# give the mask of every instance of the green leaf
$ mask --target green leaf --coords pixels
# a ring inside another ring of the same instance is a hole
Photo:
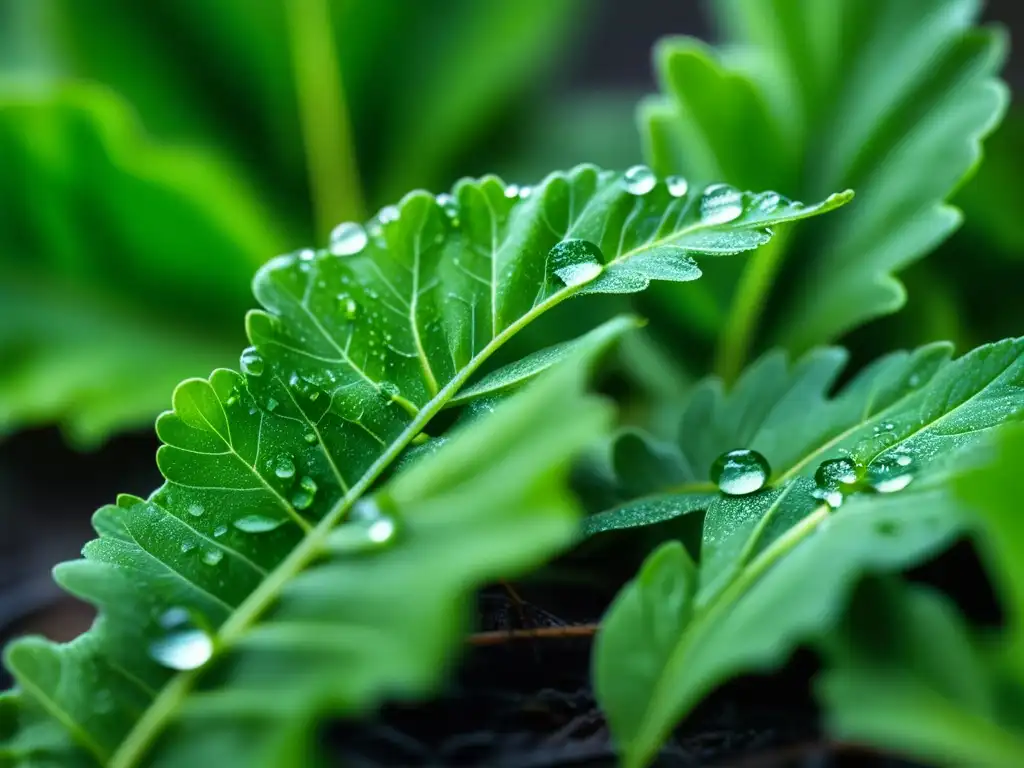
[[[940,595],[923,588],[893,583],[885,589],[860,590],[849,616],[828,643],[830,667],[819,682],[818,691],[828,708],[828,727],[838,738],[852,739],[937,765],[1017,766],[1024,751],[1024,733],[1017,724],[999,715],[994,672],[953,606]]]
[[[225,329],[252,304],[246,286],[256,266],[283,243],[266,210],[239,185],[228,167],[204,152],[154,145],[143,135],[128,108],[112,94],[97,86],[77,84],[58,87],[8,86],[0,98],[0,154],[4,159],[4,211],[0,219],[0,356],[5,361],[0,384],[0,433],[18,426],[60,422],[77,443],[92,444],[114,429],[136,425],[167,405],[167,393],[179,380],[233,360],[242,334]]]
[[[825,632],[835,621],[855,580],[863,573],[905,567],[946,546],[963,525],[962,506],[950,491],[950,481],[994,427],[1024,418],[1024,338],[981,347],[952,362],[947,344],[882,357],[830,398],[829,394],[845,359],[838,349],[817,350],[789,367],[782,353],[772,353],[756,363],[727,395],[715,379],[697,389],[683,419],[674,461],[662,461],[663,475],[678,486],[644,489],[647,494],[587,520],[589,533],[658,522],[698,509],[706,509],[696,588],[678,632],[654,641],[618,607],[637,600],[656,606],[655,596],[625,597],[629,591],[645,590],[643,578],[626,588],[603,622],[595,654],[595,680],[622,676],[634,684],[620,683],[609,702],[599,685],[598,696],[609,713],[634,711],[630,719],[609,721],[629,765],[645,765],[674,726],[712,687],[739,671],[767,668],[782,662],[796,644]],[[774,468],[768,489],[746,496],[715,495],[706,479],[709,465],[720,452],[749,447],[763,454]],[[821,462],[842,456],[854,463],[857,479],[848,485],[817,485],[814,477]],[[625,673],[625,664],[646,665],[657,671],[641,678]]]
[[[503,343],[544,311],[582,294],[641,291],[652,279],[693,280],[700,274],[689,254],[735,252],[770,239],[769,225],[837,207],[849,197],[766,210],[762,197],[747,193],[741,212],[729,221],[706,214],[705,195],[673,196],[651,178],[652,190],[635,195],[635,179],[584,165],[515,195],[494,177],[462,181],[444,198],[415,191],[366,227],[351,223],[338,230],[329,250],[280,256],[262,267],[253,284],[264,310],[248,314],[251,347],[241,357],[243,375],[224,369],[177,386],[171,410],[156,423],[163,444],[156,460],[167,482],[146,500],[123,496],[93,521],[101,537],[85,547],[86,559],[57,569],[61,584],[103,609],[93,630],[65,647],[25,639],[6,654],[20,688],[1,728],[6,750],[43,760],[51,749],[21,734],[34,733],[42,710],[98,761],[114,768],[136,765],[168,727],[188,729],[181,753],[203,763],[277,755],[294,727],[324,709],[356,714],[388,696],[427,691],[454,633],[451,602],[481,580],[517,572],[576,536],[563,496],[551,498],[573,453],[592,438],[600,420],[591,406],[574,407],[554,393],[567,388],[561,378],[539,390],[549,394],[478,420],[475,430],[421,459],[369,501],[364,497],[409,445]],[[410,543],[368,561],[342,555],[381,538],[377,522],[409,527]],[[197,668],[211,655],[227,657],[213,676]],[[529,522],[521,515],[559,500],[552,512]],[[433,568],[436,583],[425,597],[419,591]],[[591,353],[603,346],[591,340],[581,348]],[[250,756],[241,745],[266,745]]]
[[[1017,502],[1024,487],[1020,469],[1024,456],[1024,431],[1017,427],[1006,431],[997,451],[958,478],[956,490],[973,515],[975,538],[1006,613],[1005,628],[997,638],[975,638],[960,615],[943,597],[919,587],[893,583],[859,593],[848,617],[825,644],[828,667],[818,687],[827,708],[830,729],[839,737],[854,739],[939,764],[958,765],[1011,766],[1019,764],[1024,748],[1024,649],[1022,626],[1024,602],[1024,572],[1019,561],[1024,539]]]
[[[904,305],[904,289],[892,275],[929,252],[959,225],[960,213],[943,202],[979,161],[981,139],[996,126],[1007,100],[1005,87],[993,77],[1005,57],[1005,41],[997,31],[972,28],[980,4],[971,0],[928,0],[922,3],[870,5],[854,0],[826,3],[810,0],[732,0],[712,6],[727,35],[721,56],[691,39],[668,39],[657,48],[656,61],[663,94],[641,107],[648,159],[658,173],[683,173],[693,180],[721,179],[741,187],[774,188],[788,194],[814,198],[822,189],[857,188],[859,201],[841,217],[794,231],[743,264],[721,265],[700,288],[700,299],[679,303],[671,290],[658,293],[684,319],[718,341],[717,369],[730,381],[740,372],[750,349],[777,343],[798,353]]]

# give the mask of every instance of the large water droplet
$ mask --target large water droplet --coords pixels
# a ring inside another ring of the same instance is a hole
[[[295,466],[293,460],[288,455],[281,455],[274,464],[274,472],[277,477],[283,479],[292,478],[295,474]]]
[[[745,449],[728,451],[717,458],[710,469],[710,478],[724,494],[735,496],[751,494],[764,487],[771,472],[769,464],[763,455],[756,451]]]
[[[313,502],[317,489],[317,484],[311,477],[305,476],[300,481],[300,487],[292,497],[292,504],[296,509],[301,510],[307,509]]]
[[[655,175],[651,169],[644,165],[635,165],[627,170],[624,175],[625,182],[627,191],[634,195],[642,196],[652,191],[656,185],[657,179]]]
[[[852,490],[852,486],[857,482],[859,466],[850,458],[838,458],[824,461],[819,466],[814,475],[816,487],[812,492],[813,496],[826,502],[831,508],[836,509],[842,505],[846,493]]]
[[[199,517],[203,515],[205,511],[203,505],[196,503],[192,503],[187,509],[189,514],[194,517]]]
[[[727,223],[736,219],[743,213],[743,202],[742,193],[734,187],[724,184],[715,184],[706,188],[701,203],[701,216],[704,223],[708,225],[714,225]]]
[[[378,215],[378,219],[381,224],[388,224],[398,220],[399,216],[399,209],[393,205],[388,205],[381,209]]]
[[[669,192],[672,197],[681,198],[687,194],[689,187],[687,179],[681,176],[673,175],[666,178],[666,184]]]
[[[205,551],[202,556],[202,561],[208,565],[215,565],[221,562],[224,556],[223,550],[217,549],[210,549]]]
[[[161,628],[166,631],[166,635],[149,645],[150,656],[156,661],[167,668],[182,671],[197,669],[207,662],[212,656],[214,647],[212,638],[205,632],[194,625],[188,612],[182,608],[171,608],[159,620]]]
[[[586,240],[573,238],[562,241],[553,246],[548,255],[547,260],[550,269],[566,286],[571,287],[588,282],[600,275],[603,270],[604,255],[596,244]]]
[[[249,515],[238,519],[233,522],[234,527],[244,532],[251,533],[258,533],[271,531],[279,527],[284,524],[285,520],[280,518],[272,518],[261,515]]]
[[[912,458],[905,454],[890,454],[878,458],[869,465],[866,477],[868,485],[878,493],[893,493],[904,489],[913,481],[913,475],[910,469],[911,461],[907,463],[906,459]]]
[[[329,251],[336,256],[345,256],[357,254],[366,247],[368,240],[367,233],[361,225],[351,222],[342,222],[330,234]]]
[[[520,187],[515,184],[509,184],[505,189],[504,193],[505,197],[510,199],[517,198],[520,193]]]
[[[243,352],[240,359],[240,363],[242,372],[248,375],[256,377],[262,375],[265,367],[264,360],[258,351],[253,347],[248,347]]]

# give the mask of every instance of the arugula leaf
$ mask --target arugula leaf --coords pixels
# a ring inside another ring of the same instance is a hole
[[[166,404],[167,393],[183,378],[226,363],[236,356],[241,333],[224,331],[252,302],[246,286],[256,266],[284,243],[266,210],[236,182],[229,168],[203,152],[155,145],[148,141],[123,102],[101,87],[76,84],[58,87],[8,86],[0,102],[0,154],[4,159],[4,211],[0,218],[0,356],[5,360],[0,385],[0,433],[21,425],[60,422],[78,444],[92,444],[114,429],[138,423]]]
[[[766,668],[783,661],[795,644],[824,632],[836,619],[852,584],[864,572],[894,569],[918,562],[948,543],[962,527],[962,505],[950,491],[950,480],[994,427],[1024,418],[1024,338],[981,347],[951,362],[949,345],[937,344],[880,358],[832,397],[827,396],[845,358],[839,349],[812,351],[790,368],[781,353],[771,353],[753,366],[727,395],[715,379],[699,387],[686,411],[675,452],[662,445],[662,477],[685,478],[677,488],[645,489],[648,495],[587,519],[588,533],[647,524],[706,508],[699,565],[694,579],[678,557],[655,553],[636,581],[626,586],[604,619],[595,650],[595,687],[628,765],[645,765],[677,722],[715,685],[741,670]],[[718,452],[747,447],[761,452],[774,468],[768,489],[745,496],[714,494],[704,472]],[[657,615],[660,597],[652,585],[686,581],[690,598],[665,604],[677,613],[647,619],[675,630],[651,636],[635,618],[638,603]],[[845,486],[817,474],[824,461],[842,457],[848,461],[857,478]],[[640,677],[628,670],[641,666],[648,671]]]
[[[796,229],[745,263],[717,265],[692,302],[679,302],[671,291],[661,291],[662,304],[709,337],[718,337],[717,370],[729,381],[739,373],[751,348],[778,344],[798,353],[904,305],[904,290],[893,274],[929,252],[959,225],[960,213],[943,202],[980,160],[980,141],[998,122],[1007,101],[1005,86],[993,78],[1005,56],[1005,40],[997,31],[972,28],[980,3],[955,0],[869,5],[853,0],[824,4],[815,0],[733,0],[712,6],[728,37],[721,56],[691,39],[668,39],[657,48],[656,60],[663,93],[640,108],[649,162],[660,173],[683,173],[697,182],[711,178],[813,198],[822,189],[850,186],[858,189],[858,203],[843,215],[818,226]]]
[[[1018,765],[1024,752],[1024,589],[1024,573],[1019,560],[1024,541],[1017,501],[1024,490],[1020,469],[1024,456],[1024,432],[1019,427],[1006,431],[993,458],[959,477],[957,491],[972,513],[975,537],[1006,612],[1006,629],[996,638],[977,636],[944,597],[921,587],[894,583],[859,594],[846,621],[824,643],[829,666],[819,683],[819,693],[827,705],[830,729],[840,737],[856,739],[938,764],[1002,766]],[[872,626],[871,636],[863,629]]]
[[[99,538],[86,547],[86,560],[59,568],[59,579],[70,591],[102,607],[95,629],[65,647],[29,639],[11,647],[6,655],[22,691],[6,704],[8,753],[28,758],[51,748],[35,741],[39,710],[65,727],[74,742],[101,763],[117,768],[136,765],[167,726],[198,729],[181,743],[207,758],[226,743],[208,732],[225,715],[265,733],[268,718],[283,722],[266,735],[272,744],[254,755],[276,755],[298,716],[332,708],[360,712],[388,695],[420,693],[429,686],[453,633],[449,605],[476,582],[527,566],[574,536],[575,524],[562,512],[541,517],[513,533],[523,509],[548,505],[572,453],[592,437],[594,418],[551,395],[477,422],[483,431],[417,461],[371,501],[363,498],[430,421],[508,338],[541,314],[575,295],[640,291],[652,280],[694,280],[700,273],[689,254],[736,252],[769,240],[771,224],[824,212],[850,197],[838,194],[815,206],[766,205],[763,196],[731,192],[729,217],[720,215],[721,187],[675,196],[645,168],[621,174],[583,166],[551,175],[533,190],[511,190],[494,177],[459,182],[446,197],[414,192],[364,227],[350,222],[336,229],[329,251],[305,250],[268,261],[254,280],[254,293],[264,308],[246,317],[251,346],[241,356],[242,375],[225,369],[180,384],[156,429],[163,443],[156,460],[167,482],[146,500],[126,496],[94,517]],[[422,550],[395,545],[395,560],[379,557],[380,568],[329,554],[388,540],[402,524],[423,537]],[[361,628],[361,641],[351,646],[328,624],[321,646],[312,628],[329,618]],[[436,636],[413,656],[394,647],[395,638],[417,639],[436,621]],[[316,661],[338,656],[347,679],[340,688]],[[196,670],[215,654],[231,656],[214,680]],[[616,336],[607,332],[580,347],[593,353]],[[436,587],[421,597],[427,568],[435,569]],[[195,703],[196,724],[178,723],[178,715]],[[230,746],[239,754],[258,737],[248,734]],[[466,536],[458,558],[448,551]],[[408,609],[392,614],[400,595]]]

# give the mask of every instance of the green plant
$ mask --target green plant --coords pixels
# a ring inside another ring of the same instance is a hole
[[[528,574],[543,582],[545,560],[570,551],[588,576],[635,559],[643,563],[594,629],[593,686],[625,765],[646,766],[699,700],[734,674],[778,668],[801,643],[819,650],[828,668],[819,689],[835,732],[933,759],[960,733],[952,763],[1011,765],[1022,755],[1012,506],[1024,408],[1024,337],[983,344],[956,357],[947,341],[894,352],[883,333],[870,363],[852,367],[836,336],[901,307],[905,291],[893,275],[935,248],[960,222],[947,200],[979,162],[981,140],[999,122],[1007,96],[996,75],[1004,47],[999,33],[974,27],[978,4],[965,0],[871,7],[853,0],[732,0],[716,6],[733,42],[720,55],[693,41],[668,41],[658,51],[665,92],[639,108],[650,164],[616,173],[585,164],[526,188],[491,177],[458,182],[449,194],[412,193],[365,222],[335,227],[328,248],[276,257],[258,271],[240,369],[183,382],[157,425],[164,485],[145,500],[126,495],[98,512],[84,559],[58,567],[57,581],[101,610],[94,628],[67,646],[30,638],[10,644],[4,658],[18,685],[0,698],[0,760],[15,765],[292,764],[317,760],[310,733],[325,717],[371,717],[385,701],[421,699],[436,691],[468,627],[468,596],[488,583]],[[971,638],[940,597],[900,581],[900,571],[935,557],[968,531],[980,541],[1012,615],[997,652]],[[609,357],[620,374],[618,423],[607,400],[583,393],[586,377]],[[861,616],[892,623],[886,647],[861,633]],[[1012,241],[1005,216],[985,230]],[[690,383],[712,358],[714,374]]]

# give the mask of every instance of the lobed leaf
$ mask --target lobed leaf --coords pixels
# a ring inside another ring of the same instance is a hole
[[[656,49],[656,64],[663,91],[640,108],[648,161],[660,173],[681,173],[693,180],[721,179],[739,186],[770,187],[791,195],[814,197],[820,189],[855,187],[859,202],[836,219],[796,231],[744,264],[719,265],[691,302],[677,302],[669,290],[661,293],[665,306],[710,337],[718,337],[718,370],[729,380],[739,373],[751,348],[781,345],[797,353],[833,339],[872,318],[893,312],[904,304],[906,293],[894,274],[932,250],[960,224],[960,213],[943,202],[979,162],[981,139],[997,125],[1007,101],[1005,86],[994,77],[1005,57],[1005,41],[998,31],[973,28],[981,4],[975,0],[931,0],[875,6],[852,0],[823,4],[815,0],[731,0],[712,6],[727,36],[720,54],[691,39],[667,39]]]
[[[851,587],[863,573],[907,567],[946,546],[963,527],[963,505],[950,491],[951,481],[995,427],[1024,418],[1024,338],[981,347],[951,362],[949,346],[940,344],[883,357],[831,397],[827,396],[845,360],[841,350],[827,349],[811,352],[790,368],[781,353],[771,353],[753,366],[727,395],[717,380],[706,381],[695,393],[683,418],[679,446],[661,446],[665,476],[683,484],[675,488],[646,488],[647,495],[586,520],[589,533],[662,521],[688,512],[706,509],[699,564],[689,600],[674,635],[653,640],[622,606],[659,603],[648,585],[683,578],[687,570],[654,553],[649,568],[677,567],[678,575],[643,576],[626,586],[604,620],[595,651],[595,686],[628,765],[646,765],[676,723],[716,684],[742,670],[767,668],[782,662],[797,643],[819,636],[836,622]],[[718,452],[747,447],[763,453],[775,469],[765,490],[745,496],[718,494],[707,480],[707,468]],[[844,457],[856,466],[857,480],[846,485],[823,485],[816,471],[823,460]],[[640,677],[625,672],[627,665],[643,665],[654,671]]]
[[[243,764],[279,758],[321,712],[363,713],[387,697],[420,695],[432,686],[458,630],[461,600],[477,583],[520,571],[575,538],[576,526],[563,483],[569,460],[603,424],[602,409],[570,398],[564,373],[485,418],[471,419],[463,436],[444,441],[434,456],[418,456],[369,500],[365,497],[432,420],[510,337],[545,311],[578,294],[641,291],[651,279],[692,280],[700,274],[690,254],[735,252],[767,241],[774,222],[813,215],[846,202],[846,194],[806,207],[746,193],[729,197],[735,216],[716,216],[719,188],[674,195],[652,175],[639,191],[632,176],[582,166],[523,191],[491,178],[461,181],[448,196],[412,193],[369,223],[340,225],[328,251],[305,250],[273,259],[256,274],[254,293],[264,308],[246,318],[251,346],[241,355],[242,374],[224,369],[177,386],[172,410],[158,418],[158,464],[167,482],[146,500],[124,495],[93,518],[99,537],[85,547],[85,559],[57,568],[61,585],[102,609],[94,629],[64,647],[29,638],[9,647],[6,658],[20,688],[3,702],[2,747],[13,760],[44,762],[72,744],[99,764],[126,768],[178,744],[169,760]],[[624,319],[579,342],[575,355],[597,353],[631,322]],[[59,741],[34,737],[53,721],[67,734]]]

